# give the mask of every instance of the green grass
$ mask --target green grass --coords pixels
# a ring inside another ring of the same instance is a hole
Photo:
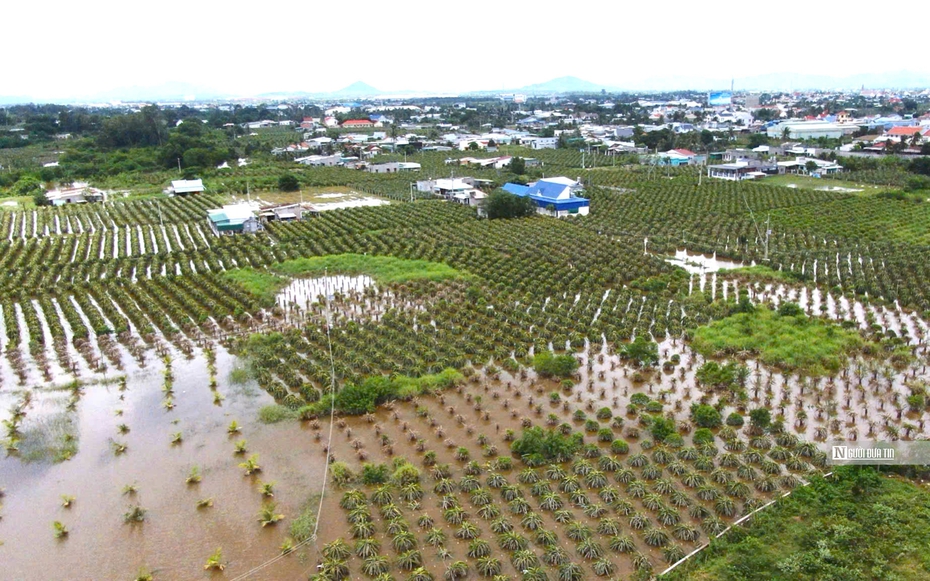
[[[763,265],[757,265],[755,266],[742,267],[734,269],[721,269],[719,274],[730,275],[741,275],[749,278],[753,280],[782,282],[789,283],[795,283],[803,281],[800,274],[792,271],[778,271]]]
[[[258,416],[259,421],[266,424],[272,424],[287,420],[296,419],[297,417],[297,413],[281,405],[274,404],[270,405],[266,405],[259,409]]]
[[[659,577],[664,581],[767,581],[772,580],[815,581],[856,581],[860,580],[907,581],[930,581],[930,492],[909,479],[878,472],[872,467],[839,467],[831,478],[814,477],[810,486],[801,488],[756,515],[743,527],[736,527],[667,576]]]
[[[273,304],[276,294],[289,283],[291,278],[313,275],[323,275],[325,271],[331,274],[368,275],[381,284],[399,283],[417,280],[439,281],[466,278],[467,275],[443,263],[432,262],[423,260],[409,260],[386,256],[372,256],[353,254],[339,254],[288,260],[273,266],[271,270],[258,270],[248,267],[224,271],[223,276],[239,285],[248,292],[258,297],[267,304]]]
[[[466,277],[463,273],[445,264],[421,260],[409,260],[386,256],[374,256],[354,254],[339,254],[288,260],[273,267],[275,271],[294,277],[310,274],[321,274],[325,271],[331,274],[369,275],[379,283],[396,283],[420,280],[440,281]]]
[[[318,509],[319,498],[319,494],[314,494],[303,505],[300,513],[296,518],[292,520],[289,531],[292,538],[298,543],[302,542],[308,539],[312,536],[316,522],[316,513]]]
[[[23,422],[22,435],[18,446],[20,457],[27,462],[61,462],[71,459],[78,451],[78,426],[73,415],[65,411]]]
[[[226,278],[238,284],[250,293],[260,298],[267,303],[273,303],[276,295],[280,289],[288,284],[288,279],[263,270],[256,270],[252,268],[247,267],[225,271],[223,274]]]
[[[802,314],[797,316],[781,316],[766,308],[758,308],[751,313],[739,313],[695,329],[692,338],[692,347],[705,356],[726,356],[746,351],[760,358],[764,363],[788,370],[802,370],[812,375],[822,375],[842,369],[848,356],[863,345],[863,340],[856,331],[848,330],[822,319],[808,317]]]

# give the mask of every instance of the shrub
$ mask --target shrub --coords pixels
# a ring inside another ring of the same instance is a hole
[[[629,447],[628,443],[624,440],[620,439],[615,439],[611,444],[610,448],[612,453],[617,454],[625,454],[629,452]]]
[[[667,418],[660,416],[652,416],[649,428],[651,434],[656,442],[663,442],[667,436],[675,433],[675,423],[673,419]]]
[[[277,423],[286,420],[296,418],[296,413],[286,407],[281,405],[274,404],[265,406],[259,409],[258,416],[259,420],[263,423],[270,424]]]
[[[720,426],[722,421],[721,415],[719,411],[710,405],[694,403],[691,407],[691,418],[697,426],[704,428],[716,428]]]
[[[292,174],[287,173],[280,176],[278,180],[278,188],[282,191],[288,192],[297,191],[300,186],[298,179]]]
[[[694,444],[697,445],[709,444],[713,443],[715,438],[713,433],[709,429],[705,428],[699,428],[694,431],[692,439]]]
[[[578,367],[578,362],[574,356],[567,354],[557,355],[545,350],[533,356],[533,366],[539,375],[546,377],[553,377],[566,378],[574,374]]]
[[[364,463],[362,467],[361,479],[364,484],[369,485],[383,484],[387,482],[390,476],[390,472],[388,466],[381,464]]]
[[[571,459],[580,449],[583,444],[583,438],[581,434],[574,433],[567,435],[551,430],[544,431],[540,426],[523,429],[522,436],[511,444],[511,450],[522,457],[539,455],[547,460],[561,462]]]
[[[742,427],[744,424],[744,420],[743,416],[738,413],[734,412],[727,417],[726,422],[727,425],[735,427]]]
[[[651,366],[657,364],[659,359],[658,350],[658,345],[653,341],[646,339],[642,334],[632,342],[624,347],[621,351],[621,357],[625,359],[631,360],[641,366]]]

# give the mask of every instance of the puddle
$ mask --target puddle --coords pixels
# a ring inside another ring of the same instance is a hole
[[[716,255],[709,256],[701,254],[694,254],[690,253],[686,250],[676,250],[674,257],[666,257],[665,261],[669,263],[682,268],[692,274],[702,274],[716,272],[720,270],[730,270],[743,267],[743,263],[735,262],[716,258]]]

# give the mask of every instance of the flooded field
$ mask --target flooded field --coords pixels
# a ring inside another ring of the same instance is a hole
[[[554,575],[575,562],[585,574],[627,578],[639,569],[660,572],[741,516],[802,484],[825,468],[825,458],[809,444],[837,436],[849,439],[912,439],[929,435],[923,413],[905,405],[915,381],[926,381],[926,321],[895,306],[874,305],[813,287],[752,281],[725,272],[743,265],[681,251],[672,260],[691,274],[690,290],[730,299],[745,291],[753,304],[795,302],[805,311],[873,332],[895,333],[916,357],[900,367],[858,358],[833,375],[810,377],[763,366],[749,356],[734,357],[745,369],[746,401],[702,384],[697,373],[705,360],[676,335],[655,328],[660,306],[611,289],[598,295],[553,295],[538,303],[476,304],[465,316],[446,307],[464,304],[454,287],[381,287],[366,275],[295,279],[279,293],[274,310],[183,327],[180,313],[170,308],[159,326],[132,310],[140,301],[120,294],[79,295],[5,305],[0,311],[0,419],[5,421],[9,454],[0,460],[0,485],[5,489],[0,524],[0,555],[9,579],[129,579],[145,566],[160,579],[202,578],[207,559],[220,547],[225,571],[211,574],[234,580],[257,567],[249,579],[298,579],[331,566],[348,571],[328,578],[357,578],[383,568],[405,577],[422,568],[438,578],[460,561],[470,570],[520,577],[525,570],[541,567]],[[636,334],[657,339],[659,365],[643,368],[625,357],[626,340],[609,345],[605,337],[571,337],[550,347],[573,354],[580,367],[567,381],[541,378],[509,349],[487,361],[473,359],[467,342],[462,345],[464,379],[446,392],[391,403],[366,416],[335,416],[331,439],[328,413],[297,418],[302,405],[328,390],[320,341],[323,321],[332,320],[338,364],[385,374],[356,330],[371,326],[405,362],[448,343],[439,334],[495,312],[511,318],[537,313],[546,318],[636,318]],[[511,442],[532,425],[583,435],[585,444],[572,462],[528,464],[509,454]],[[752,408],[769,407],[784,427],[763,435],[742,424],[715,428],[711,442],[698,442],[690,408],[695,403],[718,405],[745,417]],[[270,368],[250,370],[222,345],[251,331],[297,329],[304,332],[285,336]],[[327,452],[333,462],[322,505],[320,537],[283,556],[293,520],[321,493]],[[677,439],[654,443],[644,410],[675,421]],[[688,306],[670,301],[661,305],[665,321],[684,320]],[[381,463],[393,477],[364,484],[359,475]],[[260,513],[272,500],[282,522],[262,527]],[[259,410],[276,403],[283,422],[262,423]],[[121,315],[130,322],[123,334],[99,333]],[[340,537],[352,548],[348,557],[332,558]],[[242,464],[252,459],[262,469],[248,477]],[[410,337],[428,337],[420,350]],[[54,522],[68,531],[56,539]],[[272,482],[273,498],[261,493]]]
[[[201,578],[206,558],[220,546],[232,572],[241,573],[277,555],[287,532],[287,523],[263,528],[257,520],[263,502],[258,483],[274,481],[279,511],[291,519],[299,514],[301,506],[321,488],[324,457],[305,426],[295,423],[265,425],[257,422],[257,410],[272,399],[254,384],[232,385],[228,378],[234,359],[221,350],[217,358],[219,385],[213,392],[204,360],[174,360],[173,409],[165,409],[163,364],[130,373],[123,390],[113,374],[82,386],[71,409],[72,389],[36,390],[25,407],[19,454],[0,459],[0,482],[5,491],[0,528],[0,554],[6,579],[129,579],[142,567],[152,569],[161,580]],[[298,579],[307,567],[296,554],[253,575],[257,579]],[[263,471],[248,478],[239,466],[247,456],[234,454],[235,442],[246,439],[249,456],[255,453]],[[73,439],[73,454],[68,461],[53,462],[65,433]],[[3,389],[3,415],[23,398],[24,391]],[[145,510],[143,522],[124,523],[124,514],[135,506]],[[53,537],[52,521],[61,521],[69,531],[66,538]],[[202,477],[198,484],[185,482],[195,468]],[[236,420],[242,431],[229,435],[228,425]],[[62,495],[75,497],[69,508],[62,507]],[[212,507],[198,508],[198,501],[211,499]]]

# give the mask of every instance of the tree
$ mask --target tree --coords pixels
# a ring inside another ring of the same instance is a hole
[[[703,428],[715,428],[720,426],[722,421],[720,411],[709,405],[696,403],[691,406],[691,417],[695,424]]]
[[[748,142],[749,148],[755,148],[764,145],[768,145],[768,136],[764,133],[760,132],[752,134],[749,138]]]
[[[656,442],[662,442],[670,435],[675,433],[675,423],[673,419],[667,418],[660,416],[654,416],[651,421],[649,429],[653,437]]]
[[[521,175],[525,173],[526,169],[525,160],[521,157],[512,157],[510,165],[510,170],[515,174]]]
[[[35,191],[32,196],[34,204],[37,206],[45,206],[51,204],[50,200],[46,197],[45,192],[40,189]]]
[[[503,219],[528,217],[536,213],[536,205],[530,198],[513,195],[501,189],[497,189],[486,198],[484,206],[489,219]]]
[[[753,428],[759,431],[764,431],[770,427],[771,423],[771,413],[769,409],[765,408],[757,408],[750,411],[750,423]]]
[[[289,192],[298,191],[300,186],[299,182],[294,174],[286,173],[281,176],[278,180],[278,188],[282,191]]]
[[[622,349],[622,354],[624,357],[634,361],[640,366],[648,366],[655,365],[659,361],[658,346],[655,342],[648,339],[642,335],[638,335],[635,340]]]
[[[566,378],[572,375],[577,369],[579,365],[577,360],[573,356],[568,354],[560,355],[554,355],[550,351],[544,350],[534,356],[533,361],[533,367],[542,377],[557,377]]]

